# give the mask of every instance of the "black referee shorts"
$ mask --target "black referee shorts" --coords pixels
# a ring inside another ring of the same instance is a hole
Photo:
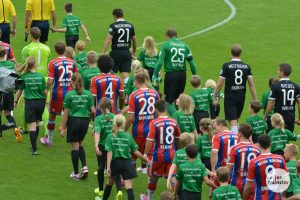
[[[1,108],[1,110],[12,111],[14,108],[14,96],[13,92],[8,92],[10,93],[4,93],[3,96]]]
[[[45,99],[36,99],[26,100],[25,98],[25,119],[26,123],[31,123],[39,121],[42,121],[42,117],[45,107]]]
[[[3,42],[10,44],[10,32],[11,34],[10,28],[10,24],[8,23],[0,23],[0,29],[2,30],[2,34],[0,40]]]
[[[118,158],[119,159],[112,160],[111,165],[111,176],[114,180],[119,178],[121,174],[123,180],[129,180],[134,178],[138,176],[137,175],[133,165],[130,159],[126,159]]]
[[[122,73],[123,72],[131,73],[131,64],[132,58],[131,54],[129,50],[112,50],[110,53],[110,55],[114,61],[114,65],[113,70],[116,74],[118,71]]]
[[[86,134],[88,130],[89,123],[89,119],[88,118],[74,117],[68,117],[67,128],[67,143],[74,142],[78,142],[83,141]]]
[[[186,72],[184,71],[182,72],[168,72],[165,74],[164,85],[165,100],[169,103],[173,103],[184,91],[186,83]]]
[[[33,20],[31,24],[31,28],[34,27],[38,27],[40,29],[41,33],[40,42],[43,43],[47,42],[48,41],[48,37],[49,31],[50,26],[48,21],[43,21]]]
[[[230,121],[233,120],[238,120],[240,117],[242,113],[244,105],[245,99],[245,97],[229,98],[231,99],[225,97],[224,102],[225,119]]]

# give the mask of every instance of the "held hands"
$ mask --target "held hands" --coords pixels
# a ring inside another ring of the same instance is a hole
[[[215,98],[213,102],[214,107],[215,106],[218,106],[219,104],[219,100]]]
[[[111,169],[109,168],[108,167],[106,172],[108,177],[111,177]]]
[[[95,147],[96,153],[99,157],[100,156],[102,155],[102,152],[100,151],[98,146]]]
[[[16,30],[15,29],[11,31],[12,38],[13,36],[14,38],[16,34]]]

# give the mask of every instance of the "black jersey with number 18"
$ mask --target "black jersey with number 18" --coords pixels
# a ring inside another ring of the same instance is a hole
[[[134,26],[123,19],[119,19],[114,23],[110,25],[109,29],[109,33],[112,37],[112,42],[111,49],[114,50],[129,50],[131,46],[131,41],[133,36],[135,36]]]
[[[231,62],[224,63],[222,69],[219,76],[224,79],[225,79],[225,99],[239,98],[243,98],[245,97],[246,89],[246,85],[248,77],[252,76],[251,67],[247,64],[238,59],[232,59]]]

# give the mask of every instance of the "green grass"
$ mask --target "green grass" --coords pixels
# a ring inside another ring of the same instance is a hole
[[[293,65],[293,73],[291,79],[297,82],[300,72],[299,42],[300,28],[297,24],[299,17],[300,2],[296,0],[282,1],[278,0],[268,1],[253,0],[247,1],[231,0],[237,9],[237,15],[233,20],[223,26],[203,34],[184,40],[191,48],[198,67],[198,74],[205,80],[209,78],[217,79],[222,64],[230,59],[229,48],[234,43],[241,43],[244,49],[243,59],[252,66],[256,86],[259,98],[267,88],[267,80],[271,77],[277,76],[277,65],[282,62],[287,62]],[[91,174],[97,169],[96,158],[93,146],[93,140],[89,131],[84,144],[86,149],[87,161],[91,176],[85,181],[75,182],[68,177],[72,170],[70,155],[70,148],[56,131],[53,147],[47,148],[38,144],[40,156],[33,158],[30,153],[30,144],[28,136],[24,136],[23,144],[16,144],[15,139],[11,131],[6,131],[3,139],[0,143],[0,199],[79,199],[94,199],[93,189],[97,187],[97,178]],[[109,24],[113,22],[111,12],[113,8],[120,7],[124,9],[126,19],[135,25],[138,42],[140,47],[146,34],[154,36],[157,42],[163,41],[166,28],[171,26],[176,27],[180,36],[185,35],[203,29],[224,19],[230,14],[230,10],[223,1],[216,0],[164,1],[157,0],[149,1],[74,0],[74,14],[79,15],[87,27],[93,43],[87,45],[87,49],[99,52],[102,48],[104,40],[107,34]],[[22,49],[26,44],[24,40],[24,25],[25,1],[13,0],[18,16],[18,22],[17,37],[11,40],[17,58],[20,62]],[[146,191],[147,183],[147,177],[140,175],[134,182],[134,189],[136,197],[141,193]],[[68,1],[60,0],[55,0],[58,19],[58,26],[61,26],[64,14],[63,5]],[[64,40],[64,34],[50,34],[48,45],[53,49],[54,42],[58,40]],[[19,126],[22,122],[23,108],[21,104],[14,112]],[[160,179],[155,197],[157,199],[160,192],[166,190],[165,181]],[[244,113],[241,122],[248,114],[247,106],[250,100],[250,95],[248,94]],[[204,186],[203,199],[207,199],[208,188]],[[186,92],[190,92],[191,88],[187,83]],[[300,131],[298,127],[296,133]]]

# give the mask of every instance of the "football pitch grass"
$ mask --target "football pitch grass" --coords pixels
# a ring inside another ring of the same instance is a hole
[[[251,65],[259,100],[264,91],[268,90],[267,81],[270,77],[277,77],[278,63],[289,62],[293,67],[292,80],[299,83],[300,67],[300,28],[297,22],[300,16],[300,2],[296,0],[282,1],[278,0],[268,1],[253,0],[249,1],[231,0],[237,11],[235,17],[227,23],[217,28],[184,40],[190,46],[198,68],[197,72],[202,78],[204,83],[209,78],[217,80],[222,64],[230,59],[229,47],[235,43],[241,43],[244,49],[242,59]],[[54,138],[54,146],[49,148],[42,146],[38,141],[38,151],[40,155],[32,158],[28,135],[24,136],[22,144],[17,144],[11,130],[4,133],[4,137],[0,144],[0,199],[42,199],[79,200],[94,199],[94,190],[97,186],[97,178],[92,173],[97,170],[97,165],[93,140],[90,129],[84,143],[90,175],[86,181],[74,181],[69,178],[72,169],[69,145],[59,135],[58,129],[60,122],[60,116],[56,124],[56,130]],[[224,1],[216,0],[184,1],[176,0],[170,1],[162,0],[142,1],[72,0],[74,14],[80,16],[89,31],[92,42],[87,45],[87,50],[101,51],[108,29],[109,24],[113,22],[111,13],[113,8],[119,7],[124,9],[126,20],[134,24],[137,36],[138,46],[142,46],[144,36],[151,35],[159,42],[164,41],[166,27],[176,27],[179,37],[205,29],[224,20],[230,15],[231,11]],[[18,20],[17,37],[12,40],[12,44],[17,60],[21,62],[21,50],[28,43],[24,43],[24,28],[25,0],[21,1],[13,0],[17,13]],[[139,195],[147,190],[147,176],[139,174],[138,178],[134,179],[134,190],[136,199],[139,199]],[[57,15],[58,27],[61,27],[64,14],[63,5],[68,1],[62,0],[55,0]],[[18,126],[22,125],[23,106],[21,102],[14,113]],[[64,35],[57,33],[50,35],[48,44],[53,51],[54,42],[58,40],[64,40]],[[159,200],[159,193],[166,190],[166,181],[160,178],[154,198]],[[241,122],[248,116],[248,107],[251,95],[248,93]],[[203,186],[202,199],[208,199],[208,187]],[[187,81],[186,93],[191,92],[191,86]],[[294,132],[299,134],[300,130],[298,126]],[[113,191],[110,200],[117,194]],[[127,199],[125,190],[123,199]],[[221,115],[223,117],[223,105]],[[42,130],[40,137],[44,134]]]

